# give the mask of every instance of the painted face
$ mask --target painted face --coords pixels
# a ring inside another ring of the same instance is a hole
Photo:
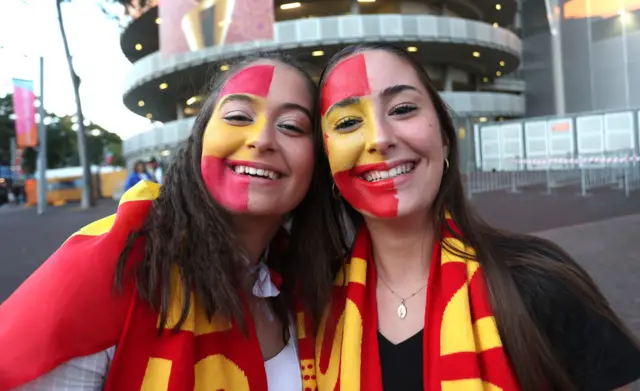
[[[204,132],[201,168],[204,181],[209,191],[216,201],[231,213],[246,213],[260,215],[271,215],[284,214],[295,208],[307,192],[312,176],[314,164],[311,111],[313,102],[305,80],[297,70],[278,62],[259,62],[240,70],[228,80],[221,90],[215,110]]]
[[[359,53],[345,59],[333,68],[326,78],[321,91],[322,128],[331,169],[336,185],[347,202],[364,215],[381,218],[393,218],[429,208],[437,193],[442,177],[446,152],[437,115],[427,91],[412,66],[397,55],[381,50],[371,50]]]

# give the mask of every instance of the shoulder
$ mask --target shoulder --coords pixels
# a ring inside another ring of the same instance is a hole
[[[630,383],[640,378],[640,351],[630,335],[586,272],[556,245],[538,238],[531,238],[533,247],[537,250],[536,262],[532,264],[519,264],[509,268],[526,307],[539,328],[547,338],[557,356],[581,390],[612,390]]]
[[[114,288],[114,279],[120,257],[127,243],[130,233],[140,229],[158,193],[157,185],[142,181],[123,195],[116,214],[96,221],[84,227],[74,234],[25,281],[0,307],[0,319],[11,319],[11,322],[0,322],[0,343],[8,353],[0,355],[0,384],[17,386],[42,374],[71,358],[94,353],[117,343],[126,319],[134,290],[133,280],[129,279],[124,285],[124,292],[117,292]],[[142,258],[144,247],[142,241],[137,241],[128,257],[133,261]],[[132,268],[136,262],[127,262],[126,268]]]
[[[99,391],[103,389],[104,385],[115,350],[115,346],[91,355],[74,358],[60,365],[51,371],[34,380],[19,387],[14,391],[38,391],[42,390],[55,391]]]

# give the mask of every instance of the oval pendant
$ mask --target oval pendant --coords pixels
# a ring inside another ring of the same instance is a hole
[[[399,318],[403,319],[406,317],[407,313],[407,309],[404,303],[402,303],[398,306],[397,310],[397,314]]]

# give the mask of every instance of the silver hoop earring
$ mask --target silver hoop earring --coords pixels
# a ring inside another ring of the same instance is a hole
[[[444,159],[445,167],[444,172],[446,173],[448,170],[450,166],[449,162],[447,158]]]

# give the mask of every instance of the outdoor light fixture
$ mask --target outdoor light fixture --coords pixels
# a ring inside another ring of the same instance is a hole
[[[496,21],[494,24],[493,22],[493,27],[495,28],[499,27],[499,25]]]
[[[142,50],[143,47],[142,46],[140,43],[138,43],[135,45],[135,49],[138,51]]]
[[[146,118],[151,119],[153,118],[151,117],[153,117],[151,113],[147,113],[146,116]]]
[[[502,6],[501,8],[501,4],[496,4],[495,8],[497,9],[495,10],[501,10]]]
[[[475,51],[472,53],[473,57],[479,58],[480,56],[480,52],[476,51]]]
[[[194,97],[189,98],[186,102],[187,105],[191,105],[195,103],[196,101],[197,103],[198,98],[196,96],[192,96]]]
[[[502,77],[502,72],[498,71],[496,72],[496,76],[500,77],[501,75]]]
[[[156,17],[155,23],[159,25],[160,24],[162,23],[162,19],[158,17],[157,19]]]
[[[411,46],[407,48],[407,51],[410,52],[417,52],[418,50],[418,48],[414,46]]]
[[[503,67],[505,66],[505,62],[504,61],[500,61],[499,64],[502,68]]]
[[[479,120],[479,122],[487,122],[487,118],[485,117],[480,117]]]
[[[168,84],[166,83],[161,83],[159,86],[160,89],[163,90],[167,89],[168,88]]]
[[[325,54],[324,51],[320,50],[317,50],[312,52],[312,56],[316,57],[323,56]]]
[[[489,82],[489,78],[488,77],[484,77],[483,80],[484,83],[488,83]]]
[[[141,101],[138,101],[138,106],[140,107],[144,107],[145,103],[143,100],[139,100]]]
[[[229,65],[225,64],[220,66],[220,70],[224,72],[225,71],[229,70]]]
[[[291,9],[298,8],[302,5],[301,4],[300,2],[293,2],[295,3],[290,3],[282,4],[280,7],[280,9],[285,10]]]

